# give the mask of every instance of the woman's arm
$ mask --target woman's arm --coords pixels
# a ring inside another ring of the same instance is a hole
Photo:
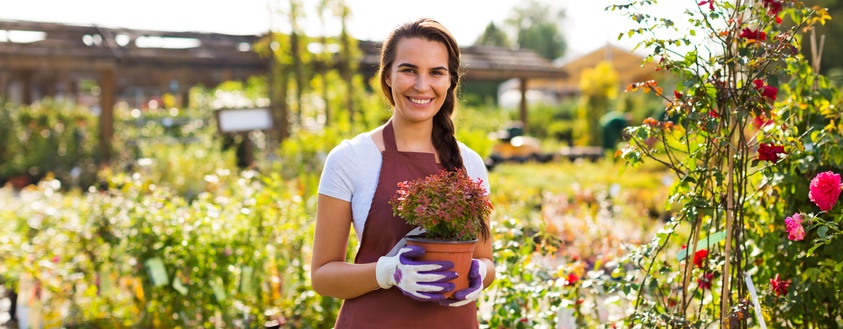
[[[348,299],[360,296],[379,288],[376,278],[376,263],[362,264],[353,264],[346,262],[346,256],[348,241],[352,219],[351,203],[346,201],[320,194],[318,196],[315,233],[311,266],[311,279],[314,290],[321,295],[344,299]]]
[[[484,288],[489,286],[494,282],[496,274],[495,265],[493,259],[493,255],[492,236],[490,232],[489,239],[483,240],[481,237],[476,246],[473,254],[473,258],[478,259],[484,262],[486,266],[486,274],[484,282]]]

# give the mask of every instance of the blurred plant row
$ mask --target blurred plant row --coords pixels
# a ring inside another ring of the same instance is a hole
[[[309,286],[309,263],[318,172],[301,172],[294,178],[217,168],[203,176],[204,188],[191,202],[143,173],[114,174],[107,178],[108,187],[84,192],[61,192],[61,183],[53,178],[17,192],[9,187],[0,189],[0,221],[5,229],[0,235],[0,276],[7,286],[29,287],[23,293],[30,308],[40,308],[45,325],[60,324],[66,327],[108,328],[133,327],[157,328],[234,327],[256,327],[273,318],[292,328],[331,328],[341,301],[316,295]],[[666,190],[656,174],[618,183],[611,174],[553,179],[558,170],[606,170],[589,164],[551,164],[552,168],[541,168],[537,163],[530,168],[504,166],[492,178],[496,208],[493,223],[495,234],[495,253],[501,277],[481,301],[481,320],[492,327],[553,327],[555,313],[577,304],[588,323],[600,323],[603,296],[576,292],[589,272],[611,268],[622,253],[622,244],[647,240],[660,219],[647,211],[655,200],[641,200],[640,191]],[[559,186],[526,186],[522,182],[536,170],[545,170],[544,182]],[[602,164],[617,171],[618,165]]]

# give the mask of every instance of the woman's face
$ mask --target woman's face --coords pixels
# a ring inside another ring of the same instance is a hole
[[[404,120],[414,123],[432,120],[433,116],[438,112],[445,100],[450,83],[450,73],[448,69],[448,53],[444,44],[420,38],[406,38],[398,41],[396,48],[396,56],[385,82],[392,88],[392,95],[395,102],[395,120]]]

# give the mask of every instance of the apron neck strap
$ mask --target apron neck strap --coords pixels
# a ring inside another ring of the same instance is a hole
[[[397,148],[395,138],[394,132],[393,125],[391,120],[389,120],[383,130],[383,138],[385,149],[385,151],[390,152],[397,152]]]

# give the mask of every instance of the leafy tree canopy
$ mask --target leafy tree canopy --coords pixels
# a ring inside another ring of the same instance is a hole
[[[476,45],[483,45],[503,47],[510,47],[510,42],[504,30],[495,25],[494,22],[490,22],[485,29],[483,33],[478,37],[474,43]]]
[[[534,0],[525,0],[515,8],[511,17],[507,19],[506,23],[516,31],[516,42],[519,47],[525,49],[529,49],[546,58],[552,60],[562,56],[567,48],[566,42],[560,28],[559,23],[565,16],[564,10],[554,8],[547,4]]]

